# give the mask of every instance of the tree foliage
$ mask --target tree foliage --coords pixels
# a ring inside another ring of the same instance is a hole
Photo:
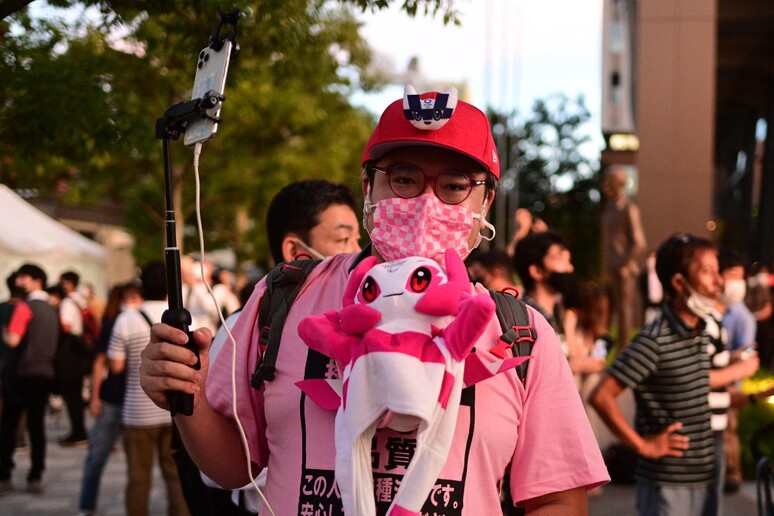
[[[141,261],[159,257],[163,247],[163,164],[160,141],[154,138],[154,123],[172,104],[189,99],[197,55],[215,24],[216,0],[152,2],[122,0],[99,3],[102,15],[98,21],[33,20],[22,10],[12,20],[24,29],[7,35],[0,55],[0,180],[17,188],[37,188],[43,196],[52,191],[58,177],[70,178],[69,202],[114,199],[125,206],[127,225],[137,238],[136,258]],[[365,73],[371,53],[358,32],[359,25],[349,8],[323,1],[289,0],[256,0],[239,5],[246,14],[237,26],[241,51],[229,70],[220,128],[216,139],[205,144],[200,163],[203,214],[208,248],[230,246],[242,257],[262,261],[267,255],[262,219],[271,196],[286,183],[296,179],[317,177],[346,182],[356,188],[360,154],[374,121],[370,115],[349,105],[348,98],[354,90],[374,88],[380,80]],[[198,247],[194,228],[194,183],[190,149],[173,141],[172,154],[180,207],[178,226],[186,226],[185,248],[189,251]],[[125,32],[117,44],[117,29]]]
[[[599,255],[600,243],[599,224],[601,196],[599,190],[599,165],[593,158],[594,152],[588,129],[590,115],[582,97],[570,99],[563,95],[557,94],[535,101],[531,112],[521,121],[514,115],[493,114],[493,127],[500,126],[505,133],[504,138],[507,142],[501,152],[505,151],[508,155],[504,162],[511,164],[504,178],[505,187],[510,183],[518,189],[518,206],[527,208],[553,228],[564,234],[569,241],[575,265],[587,277],[599,274]]]
[[[48,4],[59,7],[70,7],[76,5],[96,6],[104,13],[127,11],[136,13],[153,8],[144,0],[48,0]],[[442,12],[444,23],[454,22],[459,24],[458,13],[454,6],[454,0],[403,0],[401,7],[409,16],[414,16],[419,12],[435,15]],[[393,0],[338,0],[343,4],[350,4],[355,5],[363,11],[369,10],[373,11],[389,7]],[[34,0],[0,0],[0,20],[5,18],[21,10]]]

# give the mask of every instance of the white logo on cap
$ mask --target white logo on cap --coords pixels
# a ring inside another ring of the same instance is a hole
[[[493,149],[492,152],[492,161],[495,163],[499,162],[498,161],[496,150]]]
[[[451,117],[457,104],[458,98],[457,90],[453,87],[444,93],[437,93],[435,98],[431,98],[421,99],[415,88],[410,85],[406,85],[404,93],[403,105],[405,118],[410,121],[414,127],[424,130],[437,130],[447,123]]]

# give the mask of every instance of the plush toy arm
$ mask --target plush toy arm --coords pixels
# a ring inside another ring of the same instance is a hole
[[[455,318],[442,332],[444,340],[453,358],[458,361],[462,361],[469,353],[486,328],[495,310],[494,302],[488,294],[481,293],[463,301],[459,312]]]
[[[344,306],[339,314],[340,320],[340,327],[345,333],[355,336],[361,336],[378,324],[382,316],[381,312],[367,306],[355,304],[355,305]]]
[[[302,340],[312,349],[332,358],[342,364],[348,364],[351,358],[351,348],[361,339],[348,334],[341,329],[339,321],[339,313],[334,310],[329,310],[320,315],[307,317],[298,324],[298,333]]]

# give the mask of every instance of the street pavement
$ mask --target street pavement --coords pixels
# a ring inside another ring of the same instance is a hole
[[[589,516],[626,516],[635,515],[635,485],[610,484],[602,487],[602,493],[598,496],[592,496],[589,500]],[[754,481],[744,481],[738,493],[724,496],[723,516],[753,516],[757,515],[755,485]]]
[[[30,464],[30,451],[16,452],[14,458],[16,466],[12,478],[14,490],[0,497],[0,516],[29,516],[33,515],[60,516],[73,516],[78,514],[78,502],[84,461],[86,456],[87,448],[64,448],[58,445],[57,441],[68,433],[69,425],[66,414],[62,412],[47,415],[46,426],[47,448],[46,469],[43,475],[43,493],[38,495],[26,493],[26,478]],[[103,473],[97,514],[104,516],[114,516],[125,515],[126,458],[119,440],[107,463]],[[165,486],[158,467],[154,465],[149,515],[166,515],[167,509]],[[93,426],[93,421],[88,419],[88,427]]]
[[[15,455],[16,467],[13,474],[14,490],[0,498],[0,516],[22,516],[35,515],[58,516],[76,516],[83,464],[87,448],[61,448],[56,441],[67,433],[69,426],[64,413],[47,416],[47,450],[46,469],[43,479],[43,493],[38,495],[26,493],[26,475],[29,468],[29,450]],[[104,471],[97,514],[105,516],[125,515],[124,492],[126,481],[126,462],[122,447],[118,445],[112,453]],[[589,499],[589,512],[590,516],[626,516],[635,514],[635,490],[633,485],[607,485],[602,488],[602,493]],[[743,484],[739,492],[725,498],[724,516],[754,516],[756,512],[755,484],[748,481]],[[165,488],[158,467],[154,465],[154,470],[149,515],[165,515],[167,511]]]

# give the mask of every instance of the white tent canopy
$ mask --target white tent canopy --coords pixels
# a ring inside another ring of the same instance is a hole
[[[91,283],[95,288],[95,292],[101,295],[106,290],[106,274],[107,252],[104,247],[53,219],[27,202],[5,185],[0,184],[0,290],[1,298],[7,298],[8,293],[4,279],[26,261],[43,267],[48,276],[49,284],[56,282],[61,273],[70,270],[74,271],[80,275],[82,281]]]

